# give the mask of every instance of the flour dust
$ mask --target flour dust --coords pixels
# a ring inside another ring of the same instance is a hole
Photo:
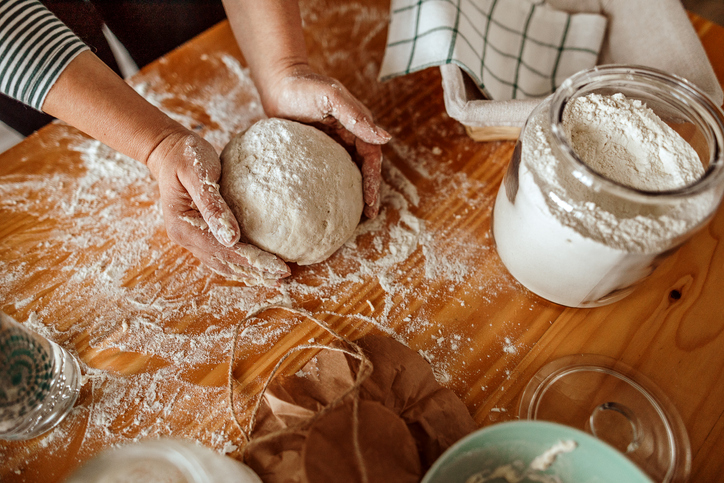
[[[334,308],[325,313],[353,318],[407,343],[422,333],[434,332],[433,346],[423,352],[441,383],[453,384],[448,365],[473,341],[449,328],[436,328],[437,315],[426,308],[425,298],[448,298],[453,291],[469,294],[511,289],[511,279],[493,273],[480,284],[480,268],[491,256],[492,243],[487,235],[456,238],[454,226],[437,227],[416,215],[421,204],[438,205],[455,190],[478,190],[477,182],[460,173],[432,172],[428,167],[444,161],[440,154],[393,146],[407,173],[426,173],[426,180],[438,187],[431,199],[424,199],[398,164],[383,162],[382,209],[377,219],[361,223],[350,240],[327,262],[301,269],[276,288],[249,288],[216,275],[166,237],[155,183],[145,167],[68,127],[58,125],[56,143],[67,146],[68,158],[60,159],[57,173],[0,179],[0,210],[32,221],[33,226],[0,241],[0,294],[6,305],[36,331],[82,354],[86,379],[83,403],[40,443],[57,453],[65,452],[68,434],[82,433],[77,457],[85,457],[104,447],[170,434],[173,427],[189,427],[187,437],[226,453],[237,449],[238,441],[229,440],[232,424],[203,424],[219,417],[208,408],[225,408],[226,386],[209,383],[209,374],[227,364],[236,325],[248,313],[272,304],[300,307],[308,300],[316,300],[331,308],[342,303],[351,286],[379,286],[379,295],[364,298],[354,314],[341,314]],[[232,136],[264,116],[249,73],[232,55],[203,56],[201,61],[226,72],[201,88],[190,86],[172,94],[166,81],[155,71],[146,71],[132,80],[134,89],[182,124],[200,133],[220,151]],[[241,346],[266,348],[290,329],[282,326],[261,331],[249,327],[241,336]],[[13,471],[34,463],[31,452],[1,450],[0,456]],[[492,196],[479,195],[466,201],[470,210],[492,210]],[[121,373],[111,369],[115,357],[143,362]],[[38,207],[52,207],[52,213],[38,216]]]

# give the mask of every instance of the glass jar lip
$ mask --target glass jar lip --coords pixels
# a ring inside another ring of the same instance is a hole
[[[724,113],[711,99],[706,93],[685,78],[650,67],[624,64],[610,64],[598,66],[576,73],[565,80],[551,96],[549,108],[549,120],[552,132],[558,144],[558,149],[565,160],[577,168],[573,173],[582,183],[591,185],[597,183],[608,190],[623,197],[645,202],[654,199],[675,199],[687,197],[703,192],[724,182]],[[625,80],[623,79],[649,82],[653,90],[665,86],[675,91],[682,97],[696,103],[706,115],[710,139],[714,142],[710,163],[704,174],[695,182],[677,189],[658,191],[641,190],[610,179],[593,170],[581,160],[570,145],[563,129],[563,115],[567,103],[579,89],[602,80]]]

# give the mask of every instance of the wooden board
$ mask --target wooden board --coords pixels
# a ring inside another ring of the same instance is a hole
[[[246,415],[263,379],[284,352],[308,340],[329,341],[328,335],[306,320],[272,317],[246,322],[245,315],[267,304],[285,304],[311,311],[344,336],[355,338],[369,332],[386,333],[408,344],[430,361],[439,381],[459,394],[480,426],[516,418],[519,395],[533,374],[548,362],[573,353],[605,354],[635,367],[661,387],[680,412],[691,438],[693,461],[692,481],[713,481],[724,472],[724,308],[719,289],[724,283],[724,214],[721,209],[712,223],[663,265],[627,299],[598,309],[569,309],[549,303],[526,291],[507,273],[497,256],[489,229],[493,200],[513,149],[512,142],[474,143],[460,125],[445,115],[439,70],[430,69],[384,83],[375,81],[385,43],[388,5],[384,2],[353,3],[311,0],[301,2],[312,66],[342,81],[395,137],[385,148],[383,213],[378,220],[363,225],[354,240],[326,262],[312,267],[293,267],[293,277],[277,288],[248,288],[215,275],[165,236],[155,185],[145,169],[60,123],[45,128],[0,157],[0,309],[77,353],[88,376],[75,411],[54,432],[30,442],[0,443],[0,481],[60,481],[77,466],[107,446],[167,434],[190,439],[239,457],[240,437],[227,404],[226,382],[234,332],[241,323],[244,329],[233,370],[239,412]],[[132,82],[139,92],[220,148],[236,133],[263,115],[259,102],[227,23],[221,24],[144,69]],[[724,79],[722,28],[695,17],[694,21],[720,78]],[[287,364],[292,371],[311,355],[301,354]]]

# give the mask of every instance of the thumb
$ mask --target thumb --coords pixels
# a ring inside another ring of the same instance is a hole
[[[224,246],[231,247],[235,245],[240,239],[240,228],[238,223],[230,208],[224,200],[220,193],[216,183],[205,184],[204,182],[201,187],[189,189],[189,193],[197,208],[208,225],[211,232],[218,241]]]
[[[367,143],[378,145],[387,143],[392,136],[383,129],[375,124],[371,112],[358,100],[342,86],[338,96],[331,97],[328,102],[332,104],[329,111],[342,125],[346,129],[358,138]]]
[[[239,241],[241,232],[239,225],[233,213],[219,192],[219,186],[217,182],[221,173],[221,167],[215,151],[209,146],[210,153],[200,152],[193,148],[190,154],[192,158],[192,169],[179,174],[179,179],[187,191],[196,207],[208,225],[210,231],[221,244],[228,247],[235,245]],[[202,146],[201,151],[206,151]]]

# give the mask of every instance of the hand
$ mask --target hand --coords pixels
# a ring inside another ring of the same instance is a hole
[[[260,90],[265,111],[268,116],[285,118],[307,123],[320,123],[333,131],[347,148],[356,153],[363,178],[364,214],[370,219],[376,218],[379,210],[382,154],[380,145],[388,142],[391,136],[384,130],[376,126],[370,111],[345,88],[339,81],[313,72],[307,64],[300,64],[292,67],[275,81]]]
[[[221,171],[221,165],[217,154],[211,145],[170,118],[140,96],[91,52],[86,51],[80,54],[67,66],[49,92],[43,105],[44,111],[65,121],[119,151],[146,164],[158,182],[163,213],[168,236],[175,242],[188,249],[203,262],[217,272],[231,278],[239,279],[250,285],[264,284],[269,285],[290,274],[288,267],[280,259],[253,246],[239,243],[240,228],[230,209],[219,193],[217,184]]]
[[[232,212],[220,194],[217,182],[221,173],[221,166],[217,153],[209,143],[189,131],[179,130],[167,135],[149,156],[147,164],[158,183],[165,225],[169,238],[187,249],[213,270],[227,277],[240,280],[249,285],[272,285],[280,279],[290,275],[290,270],[282,260],[252,245],[240,243],[240,228]]]

